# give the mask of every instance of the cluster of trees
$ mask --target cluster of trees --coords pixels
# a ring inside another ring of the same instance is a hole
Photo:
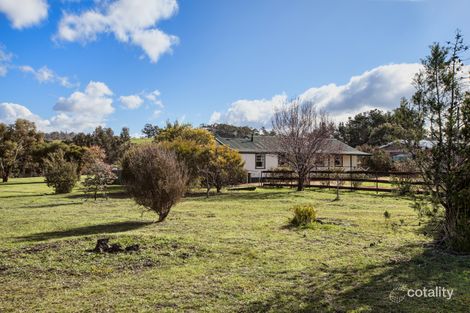
[[[418,121],[417,113],[413,109],[413,103],[402,97],[399,107],[389,112],[384,112],[380,110],[376,109],[361,113],[349,118],[346,123],[340,122],[334,132],[334,137],[364,152],[370,153],[372,157],[364,158],[362,162],[363,167],[373,171],[385,171],[396,170],[400,165],[393,161],[389,154],[378,147],[385,144],[396,141],[402,142],[410,140],[410,134],[408,130],[412,128],[424,139],[426,135],[426,131],[424,123]],[[403,149],[407,148],[403,145]]]
[[[213,134],[203,128],[194,128],[187,124],[172,123],[168,122],[165,128],[159,129],[152,143],[136,145],[126,153],[122,162],[122,174],[124,183],[128,192],[135,200],[139,204],[159,214],[159,222],[163,221],[169,213],[171,208],[184,194],[187,189],[196,186],[204,186],[207,197],[212,187],[219,193],[224,186],[241,183],[247,178],[243,166],[243,160],[238,152],[227,147],[217,145]]]
[[[188,170],[189,182],[191,186],[200,185],[205,186],[207,195],[209,195],[210,189],[215,188],[218,193],[224,186],[237,184],[246,180],[246,174],[243,168],[243,160],[238,152],[225,146],[217,145],[214,135],[206,129],[200,128],[193,128],[187,124],[172,123],[168,122],[165,128],[161,130],[155,138],[155,142],[175,152],[178,160],[184,163]]]
[[[110,128],[97,127],[91,134],[80,133],[74,134],[58,132],[47,135],[38,131],[33,122],[19,119],[12,125],[0,124],[0,171],[5,183],[11,175],[20,176],[35,176],[44,175],[46,183],[58,193],[69,193],[79,180],[82,174],[86,176],[83,182],[86,193],[92,194],[95,199],[100,191],[106,195],[107,186],[116,179],[111,164],[122,164],[124,181],[127,189],[137,202],[159,213],[160,221],[166,217],[171,207],[184,193],[187,188],[204,186],[207,196],[213,187],[218,193],[226,186],[244,182],[246,178],[242,159],[238,152],[227,147],[217,145],[213,133],[205,129],[192,127],[187,124],[169,123],[163,128],[153,127],[154,143],[132,147],[128,129],[124,127],[118,137]],[[44,138],[63,139],[49,141]]]
[[[390,112],[386,112],[376,109],[361,113],[349,118],[346,123],[343,122],[339,123],[334,135],[338,139],[353,147],[363,146],[365,145],[374,147],[383,145],[398,139],[402,139],[407,136],[407,130],[409,126],[407,117],[417,114],[412,109],[408,100],[402,98],[399,107]],[[423,133],[424,131],[424,125],[418,125]],[[416,124],[412,126],[416,129]]]
[[[7,182],[11,175],[24,177],[25,176],[39,176],[45,173],[46,160],[48,156],[54,153],[62,152],[64,161],[76,163],[77,173],[81,172],[84,165],[84,155],[88,148],[97,146],[104,150],[105,156],[104,162],[111,164],[117,163],[131,144],[129,132],[129,128],[123,128],[119,135],[114,135],[112,128],[97,127],[92,134],[79,133],[70,138],[70,133],[55,132],[51,134],[45,134],[37,130],[36,126],[33,122],[23,119],[18,119],[15,123],[8,125],[0,123],[0,171],[3,182]],[[47,138],[68,138],[61,140],[47,140]]]
[[[242,138],[251,136],[252,134],[257,135],[275,135],[274,130],[267,130],[264,126],[259,129],[247,126],[237,126],[228,124],[220,123],[214,123],[216,124],[201,125],[201,128],[205,129],[212,133],[213,135],[228,138]],[[142,133],[148,138],[153,138],[157,136],[159,132],[163,129],[156,125],[149,124],[145,124],[144,128],[142,129]]]

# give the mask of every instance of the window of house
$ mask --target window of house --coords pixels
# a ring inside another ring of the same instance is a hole
[[[334,166],[337,167],[342,167],[343,165],[343,159],[342,155],[335,155],[334,162]]]
[[[260,169],[264,169],[265,167],[265,154],[255,154],[255,168]]]
[[[318,167],[323,167],[324,165],[324,157],[322,156],[317,156],[315,159],[315,166]]]
[[[282,153],[278,155],[278,166],[280,167],[287,166],[288,164],[285,154]]]

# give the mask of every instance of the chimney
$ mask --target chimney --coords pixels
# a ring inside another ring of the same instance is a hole
[[[255,141],[254,140],[254,133],[252,133],[251,136],[251,142]]]

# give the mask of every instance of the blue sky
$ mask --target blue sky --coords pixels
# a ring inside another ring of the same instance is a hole
[[[350,115],[369,108],[391,109],[397,106],[401,96],[408,96],[412,93],[411,76],[419,69],[418,60],[426,55],[429,43],[450,40],[458,27],[470,39],[470,0],[432,0],[414,1],[370,0],[319,1],[309,0],[139,0],[94,1],[64,0],[0,0],[0,121],[9,123],[17,117],[31,118],[44,130],[88,131],[98,125],[106,125],[118,131],[123,126],[130,127],[133,134],[137,134],[146,122],[161,124],[168,120],[178,119],[198,125],[209,121],[268,127],[273,110],[288,99],[298,96],[315,101],[336,120],[343,120]]]

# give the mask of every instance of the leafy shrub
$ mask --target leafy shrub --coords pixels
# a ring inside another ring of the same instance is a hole
[[[316,215],[317,213],[313,206],[304,204],[306,205],[297,205],[292,208],[293,213],[294,211],[294,216],[292,220],[291,219],[291,224],[295,226],[305,226],[311,223],[316,221]]]
[[[96,161],[87,165],[87,169],[85,174],[88,175],[85,179],[83,183],[86,193],[92,192],[94,196],[95,201],[96,200],[98,192],[102,192],[107,198],[107,187],[114,182],[117,177],[112,171],[112,167],[102,161]]]
[[[378,148],[367,145],[359,146],[359,150],[366,152],[371,154],[371,156],[362,159],[361,164],[363,167],[371,171],[388,172],[393,169],[393,163],[391,158],[388,153]]]
[[[141,205],[150,210],[156,212],[159,216],[159,222],[163,221],[169,213],[172,206],[178,202],[184,194],[187,186],[188,179],[187,170],[183,162],[178,161],[175,153],[157,144],[142,144],[132,148],[126,153],[122,162],[123,169],[122,174],[123,181],[127,191],[133,197],[137,204]]]
[[[51,153],[48,156],[44,161],[45,169],[45,180],[48,186],[54,188],[56,194],[65,193],[70,193],[78,180],[79,180],[79,176],[77,175],[77,171],[78,165],[73,162],[66,161],[63,150],[58,150],[57,152]]]

